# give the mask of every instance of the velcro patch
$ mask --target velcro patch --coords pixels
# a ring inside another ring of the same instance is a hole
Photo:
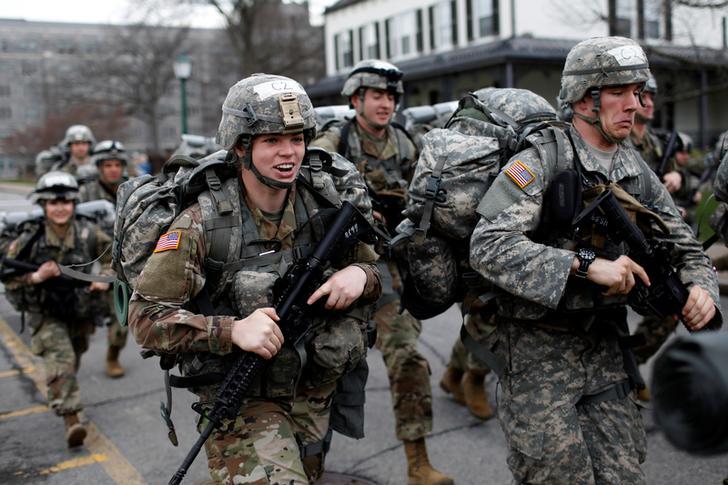
[[[179,246],[180,242],[180,237],[181,231],[171,231],[160,236],[160,237],[154,250],[154,253],[162,252],[170,250],[177,250]]]
[[[519,188],[523,189],[535,180],[535,176],[532,171],[519,160],[516,160],[512,165],[505,170],[505,172]]]

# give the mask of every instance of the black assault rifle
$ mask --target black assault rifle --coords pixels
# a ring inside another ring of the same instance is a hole
[[[355,207],[348,202],[344,202],[323,238],[311,255],[295,263],[274,285],[274,306],[279,319],[278,324],[288,345],[294,345],[309,331],[310,319],[305,317],[313,310],[306,302],[311,295],[324,281],[324,271],[328,266],[334,254],[353,245],[371,231],[371,226]],[[221,426],[224,419],[234,419],[237,415],[246,392],[259,372],[266,366],[266,360],[254,353],[241,351],[238,357],[222,382],[215,400],[207,411],[197,402],[192,408],[207,419],[208,423],[176,472],[169,482],[170,485],[180,484],[189,467],[212,432]]]
[[[667,168],[668,161],[672,158],[677,150],[678,135],[677,131],[673,131],[670,135],[664,148],[663,154],[657,169],[656,173],[660,179],[665,175]]]
[[[629,305],[637,312],[643,314],[649,313],[661,318],[676,315],[680,316],[682,309],[687,301],[689,292],[669,262],[669,248],[663,244],[650,244],[638,227],[629,217],[610,189],[603,192],[579,217],[576,224],[586,216],[591,215],[593,221],[601,216],[610,239],[617,244],[624,243],[628,249],[627,256],[643,267],[650,279],[650,287],[646,286],[639,277],[635,277],[635,285],[628,297]]]

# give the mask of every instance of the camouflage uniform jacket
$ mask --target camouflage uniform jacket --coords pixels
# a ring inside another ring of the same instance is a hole
[[[80,185],[79,192],[79,199],[81,203],[99,200],[105,200],[110,202],[116,206],[116,192],[112,191],[101,182],[100,179],[96,178]],[[113,233],[114,229],[113,224],[113,220],[100,224],[100,225],[106,234],[113,238]]]
[[[723,202],[728,202],[728,130],[720,136],[716,149],[716,156],[719,160],[719,166],[714,183],[714,190],[717,199]]]
[[[272,287],[277,278],[285,272],[293,253],[306,251],[301,242],[307,240],[313,244],[320,239],[313,227],[302,223],[317,211],[315,199],[300,185],[293,189],[278,224],[268,219],[257,209],[249,209],[250,204],[240,192],[243,188],[237,179],[228,179],[225,188],[236,192],[239,203],[239,238],[234,232],[230,243],[240,244],[244,264],[222,275],[216,288],[210,288],[210,299],[216,315],[204,315],[195,309],[195,302],[206,283],[205,263],[212,243],[206,235],[204,223],[204,197],[181,213],[168,230],[178,233],[179,245],[175,249],[155,252],[151,255],[140,276],[130,306],[129,315],[130,327],[140,345],[163,353],[178,354],[182,374],[189,375],[225,372],[233,348],[232,335],[233,322],[248,315],[258,308],[272,306]],[[351,312],[376,300],[381,292],[379,276],[374,263],[376,256],[368,245],[358,244],[336,268],[342,268],[350,263],[361,267],[367,275],[367,283],[363,294],[345,315],[329,313],[324,318],[316,317],[308,348],[323,344],[321,339],[352,346],[336,351],[345,353],[344,359],[361,359],[366,351],[362,332],[367,317],[358,317],[352,330]],[[251,390],[252,395],[290,396],[298,374],[298,356],[285,344],[257,385],[258,391]],[[321,364],[325,357],[314,355],[310,362]],[[351,362],[339,362],[335,365],[347,365]]]
[[[46,261],[51,260],[63,265],[82,265],[100,257],[101,274],[112,276],[110,247],[111,240],[100,227],[83,219],[75,219],[63,239],[59,238],[47,223],[42,225],[30,225],[8,248],[6,257],[14,259],[21,257],[24,261],[39,265]],[[44,316],[51,316],[70,323],[77,319],[90,317],[90,300],[87,286],[75,287],[64,281],[52,279],[43,284],[33,285],[30,280],[31,272],[12,278],[4,282],[9,301],[19,310],[28,311],[30,325],[34,328]],[[74,269],[90,273],[93,265],[85,265]],[[24,249],[29,244],[29,249]]]
[[[498,301],[500,315],[520,320],[543,320],[555,310],[580,311],[587,317],[600,307],[619,306],[620,302],[600,296],[603,290],[595,285],[571,278],[570,271],[575,255],[571,245],[553,233],[542,241],[536,241],[534,235],[539,227],[544,201],[544,193],[557,170],[556,162],[544,162],[537,149],[532,147],[514,156],[499,175],[480,203],[478,210],[481,216],[471,239],[471,265],[488,280],[506,292]],[[575,148],[582,163],[583,172],[588,178],[598,173],[605,179],[616,182],[643,205],[661,217],[670,233],[659,238],[674,244],[672,264],[677,268],[680,280],[689,286],[696,284],[707,290],[718,307],[719,300],[717,282],[710,260],[704,253],[689,228],[681,219],[670,196],[656,176],[634,152],[623,144],[618,145],[610,175],[593,156],[578,132],[570,128]],[[516,164],[524,166],[532,180],[521,189],[508,174],[508,169]],[[567,142],[567,165],[574,166],[573,148]]]
[[[387,143],[379,152],[372,144],[367,142],[356,120],[351,120],[344,123],[332,123],[327,126],[323,130],[311,144],[335,153],[339,153],[354,164],[364,175],[367,181],[375,192],[397,189],[406,189],[417,159],[417,150],[414,144],[401,128],[396,128],[390,124],[386,129]],[[345,126],[349,126],[347,140],[342,148],[341,134]],[[339,152],[343,148],[344,153]]]

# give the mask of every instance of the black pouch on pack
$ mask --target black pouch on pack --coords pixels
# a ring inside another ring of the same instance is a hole
[[[565,170],[556,174],[549,186],[544,196],[546,210],[544,222],[551,227],[555,227],[570,228],[575,216],[582,210],[582,189],[579,175],[577,171],[573,170]]]

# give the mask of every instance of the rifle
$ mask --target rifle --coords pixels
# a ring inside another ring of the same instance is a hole
[[[661,180],[666,171],[668,162],[671,157],[675,154],[677,146],[678,135],[677,131],[672,131],[665,146],[663,154],[657,169],[656,173]]]
[[[652,314],[660,318],[676,315],[680,316],[682,309],[687,301],[689,292],[669,263],[670,249],[664,244],[650,244],[638,227],[629,217],[610,189],[603,192],[584,212],[577,220],[581,220],[583,216],[598,210],[606,221],[608,235],[615,243],[624,243],[628,249],[628,256],[645,269],[651,283],[648,288],[639,278],[635,278],[635,285],[627,297],[631,307],[640,314]]]
[[[279,319],[278,324],[288,344],[295,345],[310,329],[310,319],[306,317],[311,313],[312,307],[305,302],[324,281],[324,271],[335,253],[351,246],[371,230],[371,226],[352,204],[344,202],[323,238],[311,255],[296,262],[274,285],[274,306]],[[205,411],[199,402],[192,405],[193,409],[207,419],[208,423],[170,481],[169,485],[177,485],[181,483],[189,467],[212,432],[221,426],[223,419],[234,419],[240,409],[245,393],[257,375],[266,366],[266,360],[254,353],[241,351],[222,382],[215,400],[209,410]]]

